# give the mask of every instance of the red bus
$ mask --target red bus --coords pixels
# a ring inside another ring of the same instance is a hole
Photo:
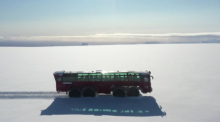
[[[136,71],[105,71],[97,70],[96,72],[92,71],[93,72],[83,72],[61,71],[57,71],[53,74],[56,82],[56,88],[57,92],[65,92],[67,93],[69,97],[95,97],[98,93],[102,93],[109,94],[113,93],[113,96],[117,97],[134,96],[139,96],[140,92],[145,93],[152,92],[151,81],[151,77],[153,80],[153,76],[151,76],[151,72],[149,71],[138,72]]]

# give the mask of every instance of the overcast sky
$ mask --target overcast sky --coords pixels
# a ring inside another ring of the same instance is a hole
[[[33,40],[33,38],[37,40],[42,40],[42,36],[43,36],[50,40],[65,40],[64,37],[69,36],[74,38],[78,38],[78,36],[83,36],[91,38],[98,38],[97,34],[114,34],[120,34],[124,35],[147,34],[164,34],[177,33],[181,35],[188,34],[198,34],[206,36],[211,34],[220,32],[220,0],[0,0],[0,40],[8,40],[12,39],[23,40]],[[60,39],[61,36],[64,39]]]

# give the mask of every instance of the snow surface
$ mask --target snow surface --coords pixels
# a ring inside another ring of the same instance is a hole
[[[198,122],[206,121],[218,122],[220,119],[219,113],[220,113],[220,54],[220,44],[159,44],[157,45],[128,45],[94,46],[53,47],[0,47],[0,85],[0,122],[18,122],[29,121],[34,122],[45,121],[50,122],[67,121],[72,121],[83,122],[87,121],[96,122],[124,121],[129,122],[137,121],[142,122],[150,121],[159,122],[189,122],[187,121]],[[56,71],[62,71],[60,70],[73,71],[117,70],[132,70],[137,71],[150,70],[155,79],[152,82],[153,92],[136,98],[115,98],[109,95],[101,95],[95,98],[75,98],[71,99],[65,96],[66,93],[56,94],[55,87],[55,82],[52,74]]]

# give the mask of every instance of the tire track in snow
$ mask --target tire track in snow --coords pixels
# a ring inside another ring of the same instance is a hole
[[[68,98],[66,94],[67,93],[48,92],[40,91],[23,91],[25,92],[20,91],[16,92],[16,91],[11,92],[9,91],[3,91],[5,92],[0,92],[0,99],[48,99],[63,98]]]

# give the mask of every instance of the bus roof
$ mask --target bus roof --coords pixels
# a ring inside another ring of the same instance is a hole
[[[53,73],[61,76],[64,74],[81,74],[96,73],[100,73],[104,74],[109,73],[138,73],[148,75],[150,74],[150,71],[145,70],[147,71],[107,71],[98,70],[94,71],[89,71],[91,72],[87,71],[57,71]]]

